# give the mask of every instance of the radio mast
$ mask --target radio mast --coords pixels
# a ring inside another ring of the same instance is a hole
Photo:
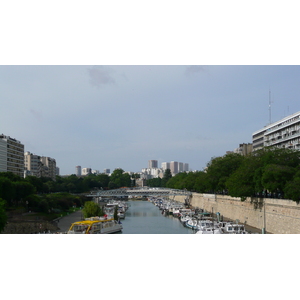
[[[271,103],[273,103],[271,100],[271,92],[269,88],[269,124],[273,123],[272,122],[271,117]]]

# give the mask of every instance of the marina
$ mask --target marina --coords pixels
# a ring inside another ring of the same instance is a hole
[[[71,214],[68,218],[70,223],[66,219],[61,221],[61,225],[65,224],[58,233],[78,234],[86,233],[91,234],[108,234],[112,233],[125,234],[240,234],[259,233],[258,231],[252,232],[246,225],[230,220],[223,220],[219,213],[213,214],[198,208],[188,207],[183,204],[167,198],[150,197],[142,200],[138,199],[125,200],[114,199],[101,204],[105,212],[105,216],[101,217],[92,217],[87,219],[83,219],[83,213],[77,212],[70,220]],[[114,220],[114,213],[117,207],[118,220]]]

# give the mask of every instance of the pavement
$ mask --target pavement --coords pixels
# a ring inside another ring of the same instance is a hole
[[[68,231],[70,227],[73,222],[79,221],[83,219],[83,214],[81,210],[80,210],[78,211],[77,211],[61,218],[57,219],[57,225],[59,228],[58,232],[66,232]]]

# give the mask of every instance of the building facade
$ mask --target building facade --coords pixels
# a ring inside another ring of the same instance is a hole
[[[172,175],[176,175],[179,171],[179,163],[175,161],[171,161],[170,164],[170,168]]]
[[[32,176],[41,177],[42,175],[42,163],[40,159],[41,157],[37,155],[33,154],[28,151],[24,154],[25,173],[25,177],[28,176]]]
[[[40,159],[43,165],[42,172],[42,176],[45,177],[49,177],[53,180],[55,181],[56,179],[56,160],[52,158],[48,157],[46,157],[42,156],[41,159]]]
[[[280,148],[284,148],[295,149],[300,150],[300,112],[296,113],[288,116],[257,131],[253,133],[252,137],[253,143],[253,151],[259,150],[263,147],[267,147],[272,146]]]
[[[161,168],[163,169],[164,172],[166,169],[170,169],[170,163],[168,162],[164,162],[161,164]]]
[[[252,143],[247,143],[249,144],[244,143],[243,144],[239,144],[239,147],[234,150],[234,151],[232,152],[237,153],[244,156],[248,155],[252,152],[253,148],[253,147]]]
[[[25,176],[24,175],[24,145],[19,141],[8,136],[1,134],[0,137],[0,172],[11,172],[21,177]]]
[[[109,175],[110,173],[110,169],[104,169],[104,174],[105,174]]]
[[[75,168],[75,172],[76,176],[79,176],[77,177],[81,176],[81,166],[76,166]]]
[[[149,160],[148,163],[148,167],[149,169],[154,168],[158,168],[158,161],[156,160]]]
[[[24,173],[24,177],[28,176],[45,177],[49,177],[54,181],[56,180],[56,176],[58,171],[56,165],[56,160],[52,158],[48,157],[45,157],[30,153],[28,150],[23,156],[24,156],[25,168]]]
[[[82,168],[82,175],[84,176],[92,174],[92,169],[90,168]]]

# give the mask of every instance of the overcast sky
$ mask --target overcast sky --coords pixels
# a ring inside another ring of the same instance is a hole
[[[180,2],[155,0],[138,5],[136,1],[120,1],[102,2],[87,0],[85,6],[78,2],[53,0],[46,8],[36,0],[7,2],[2,8],[0,22],[2,26],[0,57],[0,132],[21,141],[25,146],[25,150],[40,155],[55,158],[62,175],[74,173],[77,165],[98,170],[121,168],[126,171],[139,172],[148,165],[148,160],[158,160],[160,166],[162,162],[175,161],[189,163],[191,170],[202,170],[212,157],[219,156],[238,147],[240,143],[252,143],[252,133],[269,123],[269,90],[271,90],[272,110],[272,121],[276,121],[287,115],[300,111],[299,90],[299,43],[297,39],[299,24],[297,4],[287,0],[283,6],[280,2],[262,1],[241,2],[232,0],[228,1],[198,2],[187,0],[183,6]]]
[[[189,163],[191,170],[202,170],[212,157],[224,155],[227,151],[234,150],[239,144],[252,142],[252,133],[268,124],[269,120],[269,89],[271,93],[271,110],[272,122],[300,110],[299,94],[300,90],[300,66],[235,66],[197,65],[187,66],[183,65],[159,66],[150,65],[74,66],[1,66],[0,68],[0,82],[1,104],[0,118],[1,132],[19,140],[25,145],[25,150],[40,155],[55,158],[62,175],[75,173],[75,166],[79,165],[97,170],[121,168],[126,171],[139,172],[148,165],[148,160],[157,159],[160,167],[162,162],[176,161]]]

